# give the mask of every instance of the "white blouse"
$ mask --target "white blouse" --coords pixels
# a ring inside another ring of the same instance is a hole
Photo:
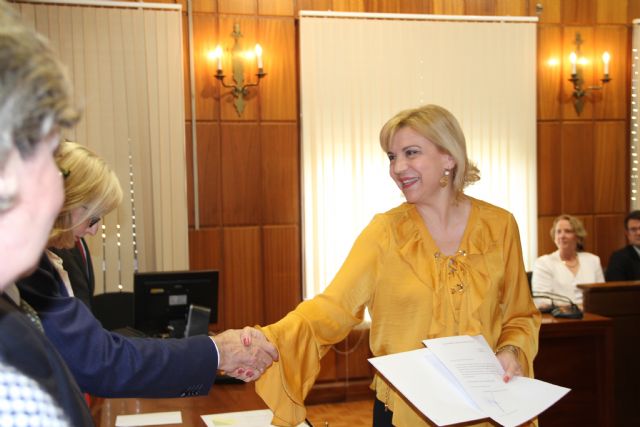
[[[605,281],[599,257],[591,253],[585,252],[578,252],[579,265],[575,277],[572,272],[563,262],[560,257],[558,250],[550,254],[539,257],[536,261],[534,267],[532,281],[532,290],[534,293],[539,292],[550,292],[562,295],[570,299],[573,303],[582,304],[583,300],[583,296],[582,292],[576,285],[580,284],[595,283],[600,283]],[[549,300],[536,298],[536,303],[538,306],[548,304]],[[565,305],[562,301],[556,300],[554,305]]]

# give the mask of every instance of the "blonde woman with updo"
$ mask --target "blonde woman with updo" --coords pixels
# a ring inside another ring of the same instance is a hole
[[[321,357],[363,320],[365,307],[371,315],[370,348],[374,357],[422,348],[424,339],[460,335],[482,335],[494,350],[505,371],[505,382],[517,375],[533,376],[533,360],[537,352],[540,315],[531,298],[525,271],[517,224],[512,214],[498,207],[466,195],[463,188],[479,179],[479,171],[467,157],[465,137],[455,117],[447,110],[436,104],[399,112],[385,124],[380,133],[380,144],[389,161],[389,175],[406,197],[406,203],[376,216],[361,233],[336,276],[323,293],[303,303],[281,320],[262,329],[267,337],[279,349],[280,359],[256,382],[256,390],[274,412],[274,424],[280,426],[296,425],[305,419],[304,399],[319,374]],[[376,374],[371,385],[376,397],[373,410],[373,426],[416,427],[431,424],[382,377]]]

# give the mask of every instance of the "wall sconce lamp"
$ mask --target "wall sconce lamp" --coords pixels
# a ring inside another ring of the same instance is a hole
[[[234,45],[231,51],[232,73],[232,77],[234,84],[229,84],[225,82],[225,76],[222,69],[222,63],[223,51],[219,44],[209,56],[217,60],[217,70],[215,77],[221,84],[224,88],[231,88],[230,92],[235,98],[234,104],[239,117],[243,115],[245,100],[249,93],[248,88],[259,85],[261,79],[267,75],[263,70],[262,47],[257,43],[254,50],[247,52],[243,51],[239,39],[243,36],[240,30],[239,24],[235,23],[231,35],[234,39]],[[247,58],[253,59],[254,56],[256,60],[258,70],[256,74],[257,80],[252,83],[245,83],[244,76],[244,59]]]
[[[580,33],[576,33],[576,37],[574,43],[576,47],[576,50],[570,54],[571,72],[571,78],[567,80],[573,83],[573,87],[574,89],[572,94],[575,110],[578,115],[580,115],[584,106],[584,98],[589,91],[602,90],[605,84],[611,81],[609,74],[609,70],[610,54],[605,51],[602,55],[602,59],[604,67],[603,77],[600,79],[603,85],[597,86],[592,86],[584,87],[584,83],[582,70],[582,66],[586,64],[587,60],[580,56],[580,45],[584,42],[581,38]]]

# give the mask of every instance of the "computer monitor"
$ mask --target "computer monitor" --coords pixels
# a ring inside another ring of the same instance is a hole
[[[218,290],[219,272],[214,270],[156,272],[134,273],[134,327],[150,336],[171,337],[183,337],[190,305],[195,305],[210,308],[209,323],[217,323],[218,309]]]

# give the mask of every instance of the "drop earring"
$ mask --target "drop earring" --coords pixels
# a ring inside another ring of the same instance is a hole
[[[444,188],[448,186],[449,182],[449,177],[451,172],[450,169],[444,169],[443,174],[439,181],[439,184],[441,188]]]

